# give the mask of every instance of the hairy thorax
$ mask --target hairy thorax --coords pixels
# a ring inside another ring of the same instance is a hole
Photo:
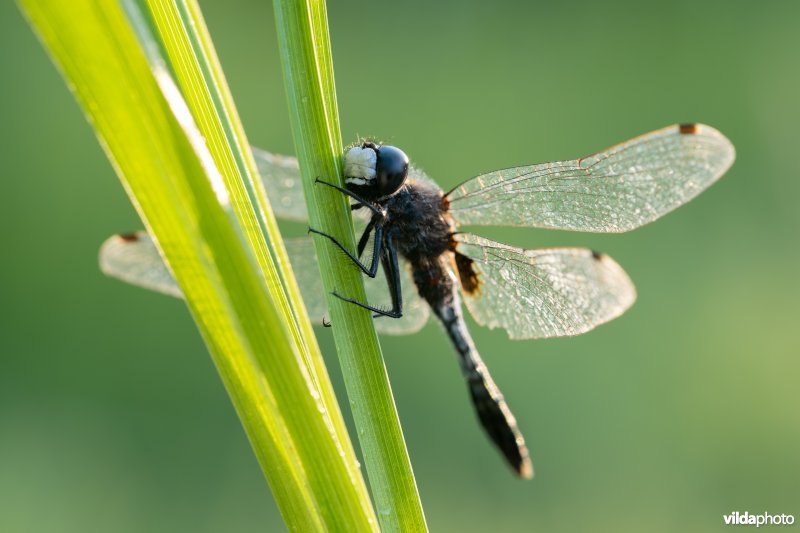
[[[436,259],[449,249],[450,238],[456,228],[451,217],[444,207],[442,201],[443,193],[435,184],[409,179],[403,188],[384,203],[387,218],[385,229],[393,234],[396,245],[400,253],[413,264],[423,261]]]
[[[452,268],[451,237],[455,230],[455,224],[443,204],[443,192],[433,184],[416,180],[409,180],[403,188],[385,202],[384,206],[387,212],[386,231],[391,232],[398,250],[411,264],[414,281],[419,293],[431,306],[438,316],[441,309],[454,305],[456,281]]]

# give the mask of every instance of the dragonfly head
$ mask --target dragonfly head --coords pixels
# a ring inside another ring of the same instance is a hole
[[[407,178],[409,165],[409,159],[403,151],[393,146],[376,144],[371,142],[365,142],[349,149],[344,156],[344,175],[347,188],[368,200],[377,201],[391,196],[401,188]]]

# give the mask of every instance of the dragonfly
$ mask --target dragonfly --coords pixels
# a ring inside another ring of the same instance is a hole
[[[363,273],[377,281],[366,284],[366,303],[334,291],[334,296],[373,312],[377,331],[388,334],[410,334],[424,327],[432,311],[454,346],[476,414],[486,432],[517,476],[530,479],[534,472],[529,451],[515,418],[477,350],[464,320],[462,301],[480,326],[505,329],[511,339],[535,339],[580,335],[621,315],[635,302],[637,291],[625,271],[608,255],[584,248],[521,249],[458,230],[460,226],[513,226],[602,233],[624,233],[653,221],[686,203],[719,179],[731,166],[736,155],[732,143],[713,127],[695,123],[668,126],[579,159],[515,167],[477,175],[446,193],[397,147],[365,141],[348,148],[343,157],[344,188],[317,177],[316,186],[332,188],[353,199],[352,210],[368,214],[355,252],[350,250],[333,236],[309,227],[309,233],[342,250]],[[151,237],[145,231],[108,238],[100,250],[100,266],[105,275],[180,298],[180,290]],[[253,148],[259,173],[277,218],[308,223],[298,160]],[[326,303],[312,239],[308,237],[284,240],[309,315],[325,317]],[[371,302],[386,298],[387,287],[391,306],[378,306]]]

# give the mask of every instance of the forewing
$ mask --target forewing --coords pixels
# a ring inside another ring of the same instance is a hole
[[[459,224],[525,226],[593,232],[625,232],[655,220],[692,199],[722,176],[733,163],[735,156],[733,144],[714,127],[698,124],[672,126],[646,134],[593,155],[579,159],[499,170],[475,177],[448,193],[450,212]]]
[[[251,147],[260,175],[275,216],[279,218],[301,222],[307,222],[308,216],[302,186],[299,164],[296,158],[273,154],[255,147]]]
[[[113,236],[106,240],[100,249],[99,256],[100,269],[106,275],[134,285],[182,299],[182,294],[172,274],[163,260],[149,234],[143,231],[131,234]]]
[[[183,297],[182,293],[148,233],[141,231],[127,235],[116,235],[106,240],[99,253],[100,268],[104,274],[130,284],[179,298]],[[304,237],[285,240],[288,255],[308,313],[314,323],[320,324],[327,313],[325,296],[313,243],[310,238]],[[427,321],[429,313],[428,307],[418,295],[405,263],[400,274],[405,305],[404,315],[401,319],[383,318],[376,320],[376,329],[381,333],[397,335],[413,333],[422,328]],[[382,304],[388,300],[388,290],[386,280],[381,270],[375,280],[365,279],[368,300]]]
[[[631,306],[636,297],[635,288],[627,275],[617,263],[608,256],[579,248],[562,248],[523,250],[469,234],[455,234],[456,252],[472,260],[471,268],[477,276],[477,289],[463,291],[467,306],[478,323],[491,328],[503,327],[512,339],[546,338],[581,334],[620,315]],[[467,268],[463,259],[461,268]]]
[[[314,242],[309,238],[285,239],[286,248],[308,312],[313,322],[319,324],[324,317],[328,316],[325,293],[319,273],[319,267],[314,248]],[[428,306],[418,295],[406,264],[401,265],[401,283],[404,305],[403,317],[398,319],[383,317],[375,319],[376,330],[380,333],[394,335],[401,335],[413,333],[421,329],[428,320],[429,312]],[[374,305],[385,306],[389,300],[388,284],[380,268],[375,279],[365,278],[365,285],[367,301]]]
[[[432,179],[423,171],[418,167],[411,164],[408,170],[408,179],[413,180],[430,183],[439,188],[438,184]]]

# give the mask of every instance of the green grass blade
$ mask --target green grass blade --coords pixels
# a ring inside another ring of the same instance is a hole
[[[308,373],[316,385],[344,454],[345,463],[356,482],[365,512],[372,513],[372,507],[350,439],[321,355],[312,326],[302,306],[302,300],[295,278],[290,275],[284,277],[276,265],[290,265],[277,224],[261,184],[243,127],[239,118],[199,6],[195,1],[147,0],[146,4],[178,82],[194,115],[202,118],[198,126],[228,186],[233,191],[232,205],[249,243],[257,250],[256,257],[267,278],[267,282],[281,297],[278,303],[282,312],[297,319],[288,323],[299,325],[291,331],[298,343],[306,348]],[[252,207],[258,206],[258,214]]]
[[[302,172],[311,225],[338,238],[351,250],[355,249],[350,209],[344,196],[328,188],[313,185],[317,176],[341,185],[340,160],[342,149],[325,5],[322,0],[275,0],[276,22],[295,144]],[[384,531],[427,531],[426,524],[370,312],[329,296],[328,301],[336,344],[370,483],[381,526]],[[325,240],[317,240],[316,249],[326,290],[340,292],[364,301],[365,295],[360,272]]]
[[[227,189],[182,97],[165,69],[147,58],[121,7],[114,1],[75,0],[68,2],[21,0],[22,8],[63,74],[96,131],[101,142],[150,233],[155,237],[175,276],[245,428],[289,528],[298,531],[362,531],[374,528],[374,519],[364,508],[357,481],[352,478],[325,413],[326,409],[309,376],[301,348],[274,291],[255,262],[256,252],[243,237],[243,228],[224,211],[218,195],[235,196]]]

